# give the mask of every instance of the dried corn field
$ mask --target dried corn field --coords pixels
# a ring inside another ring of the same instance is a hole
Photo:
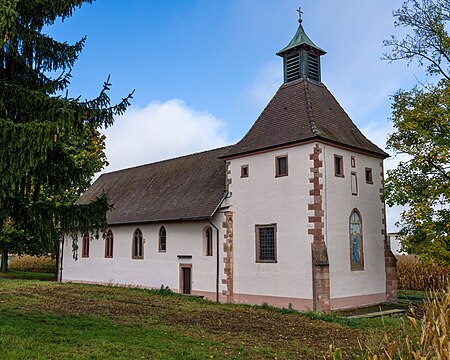
[[[418,257],[413,255],[403,255],[397,257],[397,272],[398,288],[406,290],[431,291],[440,291],[448,289],[450,278],[450,266],[428,265],[423,265]]]
[[[55,260],[48,256],[36,256],[23,255],[19,256],[15,256],[10,260],[9,269],[14,271],[37,272],[55,272]]]

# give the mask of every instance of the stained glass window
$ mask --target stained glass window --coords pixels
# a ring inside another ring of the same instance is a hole
[[[361,218],[358,211],[354,210],[350,217],[350,252],[351,266],[351,270],[363,270],[364,268],[363,238],[362,231],[362,223]]]

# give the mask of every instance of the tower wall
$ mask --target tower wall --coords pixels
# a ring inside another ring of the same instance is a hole
[[[331,308],[353,307],[382,302],[386,300],[386,284],[384,240],[384,205],[380,197],[380,189],[382,185],[382,177],[380,173],[380,158],[357,153],[350,150],[329,145],[322,145],[325,162],[324,176],[325,234],[325,241],[327,245],[330,268],[330,298]],[[351,257],[352,253],[352,245],[350,241],[350,216],[354,210],[359,214],[362,224],[362,244],[361,265],[352,269]],[[335,176],[335,156],[342,157],[343,176]],[[371,170],[372,181],[366,181],[366,170]],[[355,183],[352,184],[356,177],[357,192],[355,195]]]

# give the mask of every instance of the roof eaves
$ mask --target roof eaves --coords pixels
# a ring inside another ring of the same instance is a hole
[[[163,219],[149,220],[138,220],[119,222],[108,222],[108,225],[113,225],[117,226],[122,225],[131,225],[159,223],[170,222],[179,222],[192,221],[196,221],[207,220],[211,218],[209,215],[207,216],[188,217],[174,218]]]
[[[320,135],[310,137],[306,138],[300,140],[287,143],[269,146],[259,148],[246,151],[239,152],[228,155],[221,155],[221,158],[226,159],[230,159],[237,158],[250,155],[254,153],[265,152],[277,149],[301,145],[305,143],[309,143],[313,141],[320,141],[347,148],[352,149],[360,153],[369,154],[381,158],[385,159],[391,156],[381,149],[377,151],[366,149],[353,145],[351,145]]]

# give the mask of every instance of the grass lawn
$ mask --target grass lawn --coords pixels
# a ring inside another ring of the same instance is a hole
[[[54,273],[45,273],[35,272],[15,271],[7,271],[9,272],[5,273],[0,272],[0,279],[5,278],[21,279],[38,280],[52,281],[55,280],[56,276]]]
[[[327,352],[330,344],[343,349],[346,358],[354,358],[359,351],[358,338],[380,338],[386,329],[395,333],[400,327],[399,319],[378,319],[359,320],[338,318],[330,315],[302,314],[288,309],[280,310],[271,308],[240,305],[220,304],[158,291],[138,289],[74,284],[15,279],[0,277],[0,358],[11,359],[98,359],[103,358],[144,359],[222,359],[226,358],[243,359],[321,359]]]

